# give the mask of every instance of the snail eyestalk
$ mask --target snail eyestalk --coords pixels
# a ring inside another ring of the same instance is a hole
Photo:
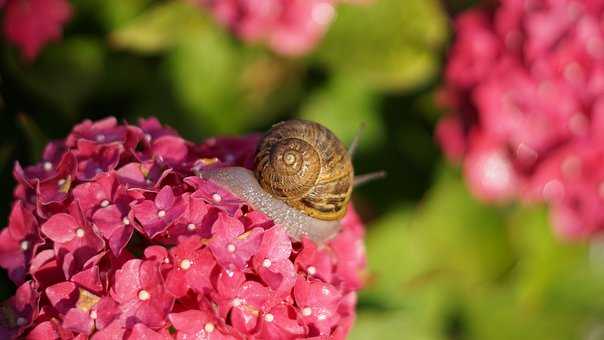
[[[374,172],[366,174],[355,176],[353,184],[354,188],[355,188],[373,181],[385,178],[388,174],[384,171],[377,171],[379,172]]]
[[[364,122],[360,124],[359,128],[350,145],[348,149],[348,154],[352,157],[356,151],[357,148],[359,143],[360,138],[364,131],[366,127],[366,123]]]

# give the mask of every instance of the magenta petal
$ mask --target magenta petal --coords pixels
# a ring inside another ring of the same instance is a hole
[[[88,290],[95,293],[99,294],[103,290],[103,286],[100,278],[98,266],[94,266],[74,275],[71,277],[71,281]]]
[[[71,241],[75,236],[75,231],[78,227],[77,221],[70,215],[62,213],[54,215],[46,222],[41,226],[41,231],[48,237],[55,242],[64,243]]]
[[[58,339],[62,338],[58,331],[58,326],[55,322],[51,321],[44,321],[39,324],[32,329],[27,336],[27,340],[41,340]]]
[[[291,241],[283,228],[279,226],[275,226],[264,233],[262,241],[261,249],[259,250],[259,254],[273,261],[277,261],[281,260],[286,259],[290,256],[292,249]]]
[[[154,246],[150,246],[145,249],[144,254],[146,259],[153,260],[160,263],[165,261],[168,257],[169,254],[167,250],[163,246],[155,245]]]
[[[130,239],[132,237],[134,229],[128,225],[113,232],[109,238],[108,241],[109,246],[112,252],[115,256],[119,256]]]
[[[96,322],[96,326],[98,329],[102,329],[108,326],[116,317],[119,313],[119,306],[114,300],[109,297],[102,297],[96,304],[93,308],[97,315]]]
[[[265,266],[261,265],[257,267],[257,271],[264,282],[272,289],[279,294],[289,294],[296,281],[296,274],[294,265],[288,260],[282,260],[280,261],[272,262],[270,267],[266,268]]]
[[[188,333],[195,333],[203,329],[204,324],[209,318],[206,312],[203,312],[199,310],[189,310],[184,312],[176,313],[172,313],[168,315],[170,321],[177,331]]]
[[[166,278],[165,286],[167,291],[175,297],[180,298],[187,294],[188,288],[187,282],[184,271],[175,269],[175,270],[170,271]]]
[[[258,316],[253,314],[252,312],[241,308],[234,308],[231,313],[231,320],[234,328],[238,329],[240,332],[247,333],[251,333],[256,327],[258,323]]]
[[[72,308],[64,315],[62,326],[66,329],[70,330],[84,334],[89,335],[91,334],[93,330],[94,324],[93,320],[90,318],[89,313],[78,308]]]
[[[31,234],[37,233],[37,224],[35,218],[30,211],[26,210],[23,206],[23,204],[21,201],[17,201],[13,208],[9,217],[9,223],[8,227],[13,238],[17,240],[21,240],[25,238]]]
[[[108,340],[123,339],[124,335],[126,331],[123,327],[120,322],[114,321],[106,327],[96,332],[92,335],[91,340]]]
[[[178,164],[185,160],[188,151],[185,142],[182,138],[174,136],[163,136],[156,139],[153,143],[152,147],[153,153],[162,159],[170,164]]]
[[[5,228],[0,233],[0,266],[7,270],[12,281],[18,284],[23,282],[26,274],[26,252],[23,251],[21,247],[21,243],[11,237],[11,234],[9,228]]]
[[[141,288],[139,277],[139,272],[142,261],[137,259],[134,259],[127,262],[116,272],[114,290],[116,301],[121,302],[126,302],[137,297],[138,292]]]
[[[145,325],[140,323],[133,326],[131,334],[125,339],[130,340],[167,340],[171,338],[156,332]]]
[[[217,289],[220,294],[224,297],[229,299],[235,297],[239,291],[239,287],[245,282],[245,277],[243,273],[238,271],[224,271],[219,274],[217,285]]]
[[[158,193],[155,199],[155,204],[157,208],[158,209],[163,210],[167,210],[171,208],[174,204],[175,202],[175,197],[173,192],[170,186],[164,186]]]
[[[73,307],[77,301],[79,295],[77,288],[75,284],[71,282],[61,282],[49,287],[45,291],[46,295],[53,307],[60,313],[66,313],[69,309]]]

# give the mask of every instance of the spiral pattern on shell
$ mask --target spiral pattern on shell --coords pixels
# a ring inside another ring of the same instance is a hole
[[[354,177],[352,163],[346,148],[336,136],[328,129],[317,123],[301,120],[291,120],[276,124],[266,133],[259,145],[256,157],[256,176],[263,189],[291,206],[300,210],[310,216],[325,220],[333,220],[341,218],[346,213],[346,207],[351,195]]]

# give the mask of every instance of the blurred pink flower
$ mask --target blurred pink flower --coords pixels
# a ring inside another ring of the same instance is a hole
[[[194,0],[199,4],[210,9],[219,22],[225,25],[245,41],[254,42],[262,42],[278,53],[285,55],[296,56],[306,54],[315,46],[325,33],[335,16],[337,0],[220,0],[216,1],[202,0]]]
[[[18,46],[21,50],[25,58],[32,60],[36,57],[41,49],[50,42],[59,39],[62,33],[62,28],[72,15],[72,8],[66,0],[4,0],[0,2],[0,8],[4,13],[4,33],[7,39]]]
[[[556,230],[567,237],[583,237],[604,230],[604,221],[597,212],[604,209],[604,201],[601,197],[599,172],[593,157],[602,149],[602,95],[604,88],[604,32],[599,24],[604,16],[604,2],[588,0],[533,1],[501,0],[499,6],[492,11],[473,9],[462,14],[456,21],[456,39],[451,49],[445,74],[446,82],[440,97],[443,104],[451,109],[452,113],[442,119],[435,134],[451,161],[462,162],[465,175],[472,192],[479,198],[489,201],[505,201],[515,198],[530,202],[547,201],[551,203],[552,215]],[[583,176],[566,176],[569,169],[578,166]]]

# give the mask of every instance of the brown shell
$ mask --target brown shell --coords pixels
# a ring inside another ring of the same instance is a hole
[[[302,120],[288,120],[274,125],[261,140],[256,157],[256,177],[263,189],[293,207],[312,217],[324,220],[334,220],[342,218],[345,213],[352,191],[354,174],[351,159],[346,148],[332,132],[318,123]]]

